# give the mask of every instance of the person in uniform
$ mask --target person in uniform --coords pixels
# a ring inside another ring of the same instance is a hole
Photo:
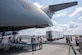
[[[32,47],[32,51],[36,51],[36,39],[34,35],[33,36],[32,38],[31,36],[31,41]]]

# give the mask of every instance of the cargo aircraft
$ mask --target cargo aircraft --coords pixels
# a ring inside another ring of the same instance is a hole
[[[77,5],[78,2],[77,1],[65,3],[52,5],[49,5],[45,7],[39,8],[37,7],[33,4],[27,0],[0,0],[0,32],[4,33],[1,35],[4,36],[4,34],[6,31],[10,31],[19,30],[31,28],[35,27],[36,28],[42,28],[46,27],[51,26],[53,25],[51,21],[52,20],[50,20],[54,13],[55,12],[69,7]]]

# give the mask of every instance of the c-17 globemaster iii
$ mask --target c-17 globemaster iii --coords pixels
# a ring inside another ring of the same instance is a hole
[[[38,27],[42,28],[45,27],[52,26],[52,23],[50,19],[54,13],[55,12],[69,7],[77,5],[77,1],[73,2],[63,3],[61,4],[51,5],[41,8],[41,9],[37,7],[33,4],[27,0],[0,0],[0,32],[4,32],[3,33],[6,31],[11,31],[24,29],[29,28],[34,28],[32,27],[40,28]]]

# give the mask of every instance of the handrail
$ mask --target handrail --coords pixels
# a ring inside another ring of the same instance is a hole
[[[69,49],[71,47],[74,53],[74,55],[78,55],[77,54],[72,44],[71,43],[70,39],[69,41]],[[70,53],[68,54],[70,55]],[[70,49],[69,50],[70,52]]]

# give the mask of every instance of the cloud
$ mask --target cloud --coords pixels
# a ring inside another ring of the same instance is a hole
[[[53,15],[52,18],[58,18],[64,16],[66,16],[66,12],[60,12],[58,13]]]
[[[82,26],[82,23],[79,23],[77,28],[74,29],[75,34],[82,35],[82,28],[81,30]]]
[[[82,26],[82,23],[78,23],[71,21],[67,24],[68,26],[68,28],[65,32],[64,30],[64,34],[71,35],[82,35],[82,28],[81,30]],[[74,25],[71,25],[72,23]],[[71,28],[69,27],[72,26]],[[71,24],[69,24],[70,22]]]
[[[76,8],[76,9],[73,13],[68,16],[73,17],[76,15],[79,15],[79,13],[82,13],[82,7],[80,7]]]
[[[79,25],[75,22],[71,21],[68,23],[69,27],[70,28],[75,28]]]
[[[65,34],[76,35],[82,35],[82,28],[81,30],[82,26],[82,23],[78,23],[78,27],[70,29],[68,31],[67,30]]]
[[[82,16],[81,15],[78,19],[78,20],[82,20]]]
[[[71,21],[69,23],[65,24],[59,24],[57,23],[54,27],[53,25],[52,30],[62,32],[67,35],[69,35],[78,34],[76,35],[82,34],[82,31],[80,31],[82,27],[82,23],[79,23],[81,24]]]
[[[57,26],[58,23],[54,20],[51,20],[53,24],[53,26]]]
[[[35,3],[33,4],[39,8],[43,7],[44,6],[37,2],[33,2]]]

